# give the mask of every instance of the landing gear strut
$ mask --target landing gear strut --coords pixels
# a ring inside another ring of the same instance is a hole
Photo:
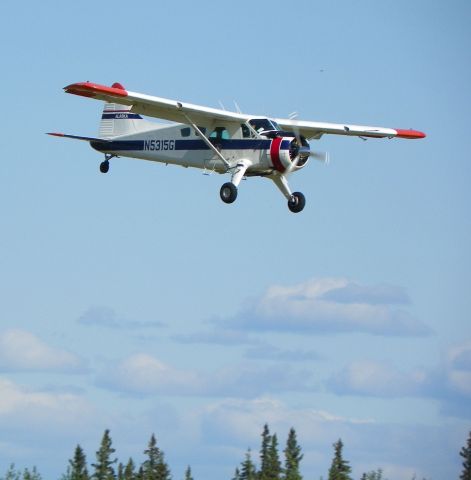
[[[100,172],[103,173],[107,173],[109,170],[109,160],[117,156],[113,154],[105,154],[105,159],[104,161],[100,163]]]

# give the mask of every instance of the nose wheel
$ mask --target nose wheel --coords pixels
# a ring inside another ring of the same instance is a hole
[[[290,211],[294,213],[298,213],[302,211],[304,209],[305,205],[305,196],[300,192],[294,192],[291,196],[291,197],[288,201],[288,207]]]

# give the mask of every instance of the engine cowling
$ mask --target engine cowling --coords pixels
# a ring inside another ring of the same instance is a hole
[[[305,166],[310,156],[310,149],[309,144],[305,138],[301,136],[299,138],[293,137],[280,136],[274,138],[271,143],[269,154],[272,167],[281,173],[283,173],[289,170],[299,170]]]

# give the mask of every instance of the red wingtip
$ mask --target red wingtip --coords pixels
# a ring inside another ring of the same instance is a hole
[[[411,130],[397,129],[396,128],[397,136],[397,137],[401,138],[410,139],[418,139],[425,138],[426,134],[422,132],[410,129]]]
[[[48,134],[48,135],[60,137],[64,137],[64,134],[63,133],[51,132],[46,134]]]
[[[126,97],[128,94],[126,90],[120,84],[116,83],[111,87],[109,87],[89,82],[81,82],[73,84],[64,87],[65,92],[86,97],[96,97],[97,95],[104,94],[113,96],[118,97]]]

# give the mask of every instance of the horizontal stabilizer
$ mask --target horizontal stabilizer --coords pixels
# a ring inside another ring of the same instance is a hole
[[[91,142],[107,143],[110,141],[108,140],[100,138],[82,136],[72,135],[61,133],[47,133],[48,135],[67,138]]]

